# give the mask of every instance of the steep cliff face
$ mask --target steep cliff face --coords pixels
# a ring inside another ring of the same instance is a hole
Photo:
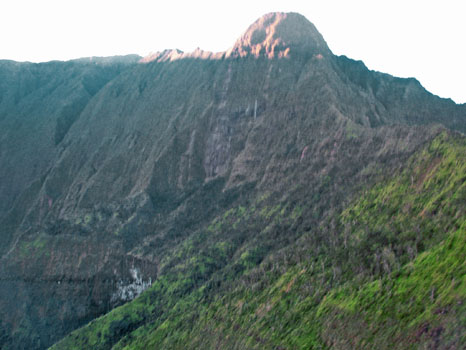
[[[191,264],[197,266],[191,255],[178,251],[205,231],[213,234],[209,242],[232,241],[225,256],[196,272],[191,285],[172,293],[186,293],[227,267],[234,279],[247,265],[233,263],[253,248],[257,256],[246,263],[256,265],[282,247],[294,245],[304,232],[313,231],[340,210],[364,185],[375,183],[386,172],[397,171],[411,155],[433,139],[443,126],[464,132],[466,128],[466,108],[429,94],[415,79],[401,79],[370,71],[360,62],[333,55],[314,26],[299,14],[272,13],[261,18],[226,53],[156,54],[136,64],[136,57],[119,62],[58,62],[35,65],[4,62],[0,65],[4,77],[0,105],[0,179],[1,258],[0,273],[0,344],[6,348],[46,348],[72,330],[123,303],[128,302],[154,284],[182,273]],[[266,210],[263,215],[251,214],[257,220],[241,222],[242,228],[232,232],[225,229],[216,237],[210,228],[214,220],[232,208],[252,206]],[[153,313],[115,326],[110,337],[86,345],[108,348],[149,320],[165,316],[162,291]],[[293,220],[273,221],[275,214],[267,214],[274,202]]]
[[[57,154],[60,144],[70,127],[76,120],[86,105],[102,86],[136,62],[137,57],[128,57],[104,61],[100,59],[63,62],[51,62],[42,64],[20,63],[9,61],[0,61],[0,73],[2,77],[0,84],[0,127],[2,131],[0,149],[0,161],[2,165],[0,172],[0,217],[11,207],[14,200],[29,184],[44,173],[51,165]]]

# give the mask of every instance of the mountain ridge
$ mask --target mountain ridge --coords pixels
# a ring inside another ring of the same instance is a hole
[[[418,174],[450,154],[437,151],[444,142],[448,150],[458,148],[465,136],[445,129],[466,131],[466,115],[464,107],[431,95],[418,82],[369,71],[363,64],[325,51],[317,33],[302,50],[273,35],[296,27],[285,19],[299,21],[298,28],[314,28],[299,15],[277,14],[266,15],[253,24],[232,48],[230,56],[218,59],[198,50],[196,56],[168,50],[144,65],[131,55],[129,63],[103,59],[99,65],[91,61],[17,65],[18,71],[5,70],[0,103],[0,165],[0,183],[15,182],[15,191],[4,185],[0,190],[4,206],[0,214],[1,263],[0,270],[0,346],[10,349],[44,349],[94,319],[91,325],[67,337],[60,345],[109,349],[124,344],[147,327],[163,333],[160,323],[170,319],[187,298],[230,298],[235,282],[257,279],[264,286],[269,284],[256,273],[266,266],[285,277],[297,268],[295,262],[308,255],[345,254],[341,248],[348,244],[342,213],[369,186],[374,186],[410,166],[413,178],[429,179]],[[364,247],[355,243],[350,253],[361,257],[367,278],[384,278],[384,263],[395,269],[431,246],[415,241],[410,233],[395,241],[382,222],[380,240],[353,223],[354,235],[368,235],[375,261],[361,253]],[[324,269],[330,261],[318,258],[323,281],[338,283],[343,264]],[[426,201],[435,204],[433,192],[443,190],[449,162],[445,161],[435,169],[442,180]],[[291,252],[303,239],[313,243],[305,254]],[[443,223],[451,225],[449,213],[436,206]],[[411,165],[410,158],[422,154],[426,163]],[[269,305],[253,311],[251,315],[265,315]],[[462,199],[461,187],[455,179],[455,193]],[[460,200],[447,209],[461,211]],[[434,236],[441,240],[446,236],[435,228]],[[462,153],[453,152],[455,161],[463,161]],[[226,294],[208,294],[208,290],[224,290]],[[403,213],[410,212],[409,203],[403,203]],[[388,242],[399,244],[395,251]]]

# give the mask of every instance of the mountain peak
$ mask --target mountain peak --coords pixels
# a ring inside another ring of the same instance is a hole
[[[297,13],[271,12],[257,19],[235,43],[232,48],[225,52],[215,52],[204,51],[198,48],[195,51],[186,53],[179,50],[166,50],[159,52],[152,53],[140,60],[141,63],[171,61],[187,58],[206,59],[220,59],[224,57],[244,57],[250,55],[257,57],[286,57],[291,53],[304,52],[315,55],[318,57],[322,57],[332,54],[322,36],[313,24],[302,15]]]
[[[227,52],[227,56],[239,57],[243,57],[247,55],[272,57],[285,57],[291,52],[304,50],[323,55],[331,53],[321,34],[317,30],[314,25],[303,16],[297,13],[290,13],[274,12],[265,15],[255,21],[237,41],[233,47]]]

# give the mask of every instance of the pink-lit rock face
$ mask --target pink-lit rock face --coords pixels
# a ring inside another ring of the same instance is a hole
[[[248,28],[244,34],[226,54],[227,57],[244,57],[248,55],[252,55],[256,57],[264,56],[269,58],[278,57],[285,57],[296,50],[306,50],[323,55],[329,54],[330,50],[322,37],[313,24],[300,14],[294,13],[270,13],[260,18]]]
[[[320,59],[331,53],[325,41],[314,25],[303,16],[296,13],[281,13],[278,12],[266,14],[253,23],[231,48],[225,52],[212,52],[203,50],[198,48],[192,52],[186,52],[176,49],[170,49],[159,52],[151,53],[142,59],[140,63],[172,61],[188,58],[205,59],[235,58],[248,56],[274,58],[284,58],[296,52],[308,52]]]
[[[163,51],[152,53],[141,59],[139,63],[160,62],[173,61],[181,59],[191,58],[196,59],[220,59],[225,56],[225,52],[220,52],[216,53],[208,51],[205,51],[199,48],[191,52],[184,52],[180,50],[176,49],[168,49]]]

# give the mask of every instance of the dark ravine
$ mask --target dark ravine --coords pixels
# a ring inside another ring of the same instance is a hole
[[[45,349],[56,343],[58,349],[164,348],[297,349],[306,346],[341,349],[353,347],[339,336],[357,337],[357,330],[348,326],[358,315],[348,312],[341,316],[336,305],[349,305],[357,291],[370,291],[371,282],[390,283],[392,275],[409,276],[407,269],[427,269],[423,256],[449,258],[464,251],[465,194],[464,183],[466,107],[430,94],[414,79],[403,79],[368,70],[363,63],[333,54],[316,28],[300,14],[271,13],[261,18],[225,53],[167,51],[143,58],[132,56],[34,64],[0,60],[0,349]],[[446,330],[417,337],[397,330],[399,348],[430,346],[444,350],[461,344],[454,321],[464,317],[464,302],[464,261],[447,273],[459,276],[458,290],[444,292],[441,301],[449,308],[437,326]],[[412,199],[393,203],[396,193],[382,202],[393,204],[385,222],[359,224],[364,214],[347,221],[352,209],[377,215],[372,207],[357,201],[370,191],[376,207],[379,193],[391,192],[390,181],[412,187]],[[289,286],[288,311],[289,328],[279,328],[283,338],[273,333],[280,323],[269,316],[275,312],[283,317],[278,301],[264,302],[284,280]],[[303,307],[320,318],[319,327],[342,328],[343,332],[323,332],[323,328],[297,326]],[[450,252],[439,248],[447,239],[456,242]],[[419,200],[427,211],[409,209]],[[360,310],[373,311],[360,299]],[[348,236],[367,240],[368,247]],[[264,321],[248,324],[254,315]],[[293,292],[293,280],[303,288]],[[357,272],[346,271],[345,261]],[[384,322],[374,316],[371,320],[378,325]],[[381,345],[385,332],[373,344]],[[261,306],[254,310],[246,308],[248,304]],[[419,232],[419,239],[412,238],[411,232]]]

